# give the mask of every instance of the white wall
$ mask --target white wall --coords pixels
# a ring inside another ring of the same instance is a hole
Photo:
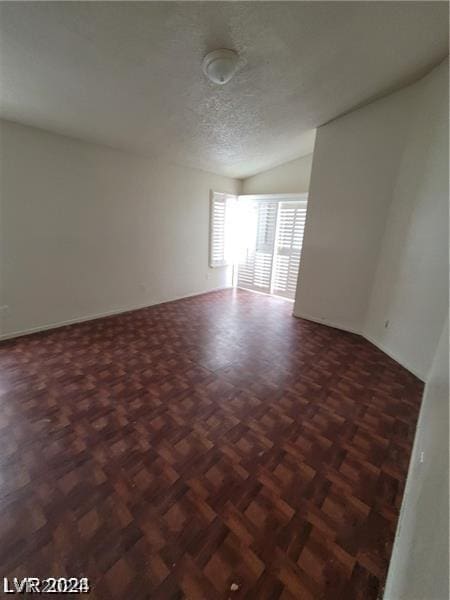
[[[2,120],[0,124],[1,181],[0,186],[1,214],[1,305],[8,305],[8,311],[2,311],[2,335],[155,303],[231,284],[229,269],[210,269],[208,265],[209,189],[237,193],[240,185],[238,181],[204,172],[139,157]]]
[[[448,248],[448,215],[445,205],[448,181],[448,156],[446,142],[448,119],[445,111],[448,81],[447,65],[443,64],[425,79],[407,88],[342,117],[320,128],[317,132],[310,187],[308,212],[299,281],[294,314],[365,334],[419,376],[425,379],[445,316]],[[388,330],[383,329],[386,319],[390,322]]]
[[[400,166],[387,221],[387,226],[381,242],[381,248],[366,319],[363,330],[366,336],[414,372],[425,378],[428,372],[448,308],[448,107],[448,64],[444,64],[415,86],[416,105]],[[389,328],[384,328],[385,320],[389,320]]]
[[[448,65],[447,61],[414,85],[338,119],[318,130],[312,169],[306,230],[294,314],[362,333],[398,361],[427,382],[384,596],[385,600],[442,600],[449,597],[449,492],[448,259],[448,192],[449,174],[448,151]]]
[[[447,320],[442,332],[425,390],[405,492],[384,595],[384,600],[443,600],[449,598],[449,506],[448,502],[449,482],[449,447],[448,434],[449,412],[449,353],[448,340],[449,332]]]
[[[258,194],[281,193],[307,193],[309,188],[312,160],[312,154],[310,154],[284,164],[243,180],[242,185],[242,194]]]
[[[295,315],[320,321],[352,331],[360,332],[363,325],[381,238],[386,218],[412,103],[412,94],[408,89],[333,121],[317,130],[309,194],[308,211],[302,255],[301,272],[294,311]]]

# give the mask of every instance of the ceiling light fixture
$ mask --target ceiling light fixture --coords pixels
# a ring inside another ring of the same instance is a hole
[[[209,53],[204,57],[202,65],[203,71],[206,77],[211,81],[219,85],[223,85],[230,81],[237,69],[238,60],[238,56],[234,51],[227,49],[219,49]]]

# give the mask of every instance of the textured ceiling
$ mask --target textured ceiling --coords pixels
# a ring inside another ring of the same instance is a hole
[[[0,117],[149,155],[157,155],[179,163],[235,177],[245,177],[312,151],[312,129],[372,98],[417,78],[448,54],[448,5],[444,2],[1,2],[0,9]],[[217,87],[205,80],[201,68],[202,57],[209,51],[220,47],[234,48],[240,55],[239,72],[227,86]]]

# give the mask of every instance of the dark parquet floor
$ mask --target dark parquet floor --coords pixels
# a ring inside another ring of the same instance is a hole
[[[0,347],[0,577],[90,577],[90,599],[219,599],[223,598],[369,600],[381,597],[397,521],[422,392],[421,382],[361,337],[291,317],[291,303],[249,292],[226,290],[4,342]]]

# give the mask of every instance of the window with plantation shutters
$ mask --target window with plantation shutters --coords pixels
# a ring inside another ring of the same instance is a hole
[[[259,202],[253,202],[250,209],[250,218],[247,218],[248,228],[254,231],[246,233],[252,240],[248,243],[242,254],[238,269],[237,286],[243,288],[270,293],[272,275],[274,246],[276,230],[277,210],[277,202],[270,202],[263,201]]]
[[[303,240],[307,206],[307,201],[299,198],[275,197],[265,198],[261,196],[249,198],[241,197],[239,202],[241,206],[239,212],[245,224],[242,236],[246,238],[243,249],[239,252],[240,258],[238,266],[237,287],[263,292],[294,299],[296,291]]]
[[[306,217],[307,204],[305,200],[300,202],[280,202],[278,212],[278,222],[275,249],[272,289],[272,294],[283,296],[289,298],[294,299],[296,292],[300,261]]]
[[[237,198],[234,196],[227,194],[212,192],[210,203],[210,231],[209,264],[210,267],[221,267],[230,264],[230,239],[233,234],[232,225],[230,221],[233,208]]]

